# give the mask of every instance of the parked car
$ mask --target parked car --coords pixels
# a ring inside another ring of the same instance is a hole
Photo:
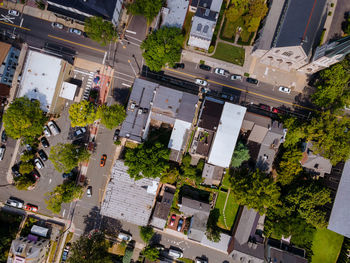
[[[92,195],[92,186],[88,186],[86,194],[87,194],[87,197],[91,197]]]
[[[252,78],[247,78],[246,80],[247,82],[252,84],[256,85],[260,82],[256,79]]]
[[[36,182],[37,181],[40,179],[40,175],[38,171],[35,169],[31,172],[31,174],[34,178]]]
[[[17,16],[19,16],[20,12],[19,14],[19,11],[13,9],[9,9],[11,10],[8,10],[8,15]]]
[[[63,173],[62,176],[63,179],[67,179],[73,177],[73,175],[74,175],[72,171],[68,173]]]
[[[168,252],[169,256],[170,256],[175,259],[180,258],[184,257],[183,256],[183,253],[177,250],[171,249],[169,249],[169,254]]]
[[[22,175],[19,171],[19,164],[14,164],[16,165],[13,165],[11,169],[12,171],[12,173],[14,177],[18,177]]]
[[[26,204],[24,207],[24,211],[25,210],[33,212],[37,212],[38,210],[38,206],[30,204]]]
[[[54,22],[51,24],[53,28],[63,29],[64,28],[63,24],[56,22]]]
[[[118,234],[118,239],[120,239],[120,240],[128,242],[132,240],[132,236],[128,234],[124,233],[122,233],[122,232]]]
[[[221,68],[216,68],[214,72],[215,74],[223,76],[226,76],[230,73],[228,71]]]
[[[69,249],[66,248],[63,250],[62,257],[61,261],[64,262],[67,260],[69,252]]]
[[[41,160],[40,158],[35,158],[34,161],[35,166],[39,169],[40,169],[44,168],[44,164]]]
[[[201,64],[200,63],[199,68],[206,71],[211,71],[211,67],[207,65],[203,64]]]
[[[200,79],[195,79],[195,83],[202,86],[207,86],[207,84],[208,84],[206,80]]]
[[[86,128],[84,127],[82,127],[78,129],[74,132],[74,136],[77,137],[82,135],[86,132]]]
[[[48,126],[53,135],[57,135],[61,132],[60,131],[58,127],[57,124],[52,121],[49,121],[48,124]]]
[[[198,257],[196,257],[195,262],[196,263],[208,263],[208,260]]]
[[[44,150],[43,151],[42,149],[38,151],[38,153],[40,157],[43,161],[47,161],[48,159],[48,157]]]
[[[1,135],[1,141],[2,143],[6,143],[8,138],[8,137],[5,130],[4,129]]]
[[[22,209],[24,204],[24,202],[19,200],[16,200],[11,198],[6,201],[6,205]]]
[[[82,36],[82,31],[78,29],[74,28],[70,28],[69,31],[69,33],[72,33],[80,36],[81,34]]]
[[[282,86],[280,86],[279,89],[279,91],[285,93],[290,94],[291,90],[290,88]]]
[[[231,76],[231,80],[238,80],[242,81],[242,79],[243,79],[241,75],[233,74]]]
[[[5,145],[2,145],[0,148],[0,161],[3,160],[5,153],[6,149]]]
[[[101,158],[100,165],[100,167],[104,167],[106,162],[107,156],[106,154],[103,154]]]
[[[27,144],[25,144],[25,147],[26,151],[31,152],[33,149],[31,145]]]
[[[170,226],[174,226],[176,218],[176,216],[174,213],[171,217],[170,224]]]
[[[184,69],[185,65],[184,63],[175,63],[174,67],[172,68],[176,69],[179,68]]]
[[[117,141],[119,139],[119,135],[120,131],[119,129],[116,129],[114,133],[113,140],[113,141]]]
[[[46,137],[42,137],[40,140],[42,145],[44,148],[48,148],[50,146],[48,140],[47,141]]]
[[[271,107],[269,105],[261,104],[259,105],[260,109],[262,109],[267,111],[271,111]]]
[[[273,107],[272,110],[273,113],[280,114],[284,114],[287,112],[285,110],[278,108]]]
[[[184,220],[182,218],[180,219],[179,220],[177,228],[177,231],[180,232],[182,228]]]
[[[45,136],[50,137],[51,136],[51,132],[49,128],[47,128],[49,127],[45,125],[43,129],[43,131],[45,135]]]

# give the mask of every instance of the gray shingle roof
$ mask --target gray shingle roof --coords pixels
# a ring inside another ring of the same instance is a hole
[[[241,245],[247,243],[251,235],[254,235],[258,222],[260,216],[259,215],[254,209],[249,209],[245,206],[241,214],[234,236],[235,240],[235,244],[238,243]]]
[[[180,211],[184,213],[185,215],[190,216],[194,215],[196,213],[200,212],[205,213],[209,215],[211,209],[210,204],[199,201],[185,197],[182,197],[182,201],[180,209]]]
[[[198,212],[193,215],[189,231],[188,230],[188,235],[189,239],[191,239],[200,242],[202,239],[205,233],[206,229],[206,227],[209,215],[206,213]]]

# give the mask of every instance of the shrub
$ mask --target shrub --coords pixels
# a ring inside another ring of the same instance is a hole
[[[332,14],[332,12],[330,10],[328,13],[328,16],[331,16]]]
[[[200,60],[200,63],[201,65],[206,63],[205,62],[204,60]]]
[[[212,44],[209,48],[208,52],[211,53],[214,51],[215,48]]]

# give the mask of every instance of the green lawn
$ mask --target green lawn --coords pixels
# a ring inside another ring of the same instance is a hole
[[[223,188],[225,188],[227,191],[231,186],[230,180],[229,182],[231,176],[229,172],[229,169],[226,169],[226,174],[225,174],[221,184]]]
[[[235,201],[233,197],[232,193],[230,193],[227,203],[225,211],[223,211],[224,206],[227,195],[227,193],[222,191],[220,191],[216,203],[215,208],[218,208],[220,211],[220,216],[218,221],[218,225],[220,228],[230,230],[234,222],[238,209],[239,206]],[[224,220],[224,214],[225,212],[227,227],[226,226]]]
[[[244,62],[245,55],[245,51],[243,48],[230,45],[225,43],[219,42],[216,49],[215,54],[211,57],[221,60],[235,64],[242,66],[243,66]]]
[[[334,232],[327,229],[318,229],[314,236],[312,248],[313,254],[311,262],[314,263],[322,262],[323,263],[336,263],[337,259],[342,246],[342,244],[344,237]]]

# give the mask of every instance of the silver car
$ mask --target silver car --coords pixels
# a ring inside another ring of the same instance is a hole
[[[22,201],[12,199],[9,199],[6,201],[6,205],[22,209],[24,204]]]
[[[48,124],[48,126],[53,135],[57,135],[61,132],[60,131],[58,127],[53,121],[49,121]]]
[[[195,83],[202,86],[207,86],[207,84],[208,84],[206,80],[201,79],[197,79],[196,78]]]
[[[279,91],[285,93],[290,94],[291,90],[290,88],[282,86],[280,86],[279,89]]]
[[[56,22],[54,22],[51,24],[53,28],[63,29],[64,28],[63,24]]]
[[[78,29],[74,28],[70,28],[69,31],[69,32],[80,36],[81,34],[82,36],[82,31]]]

